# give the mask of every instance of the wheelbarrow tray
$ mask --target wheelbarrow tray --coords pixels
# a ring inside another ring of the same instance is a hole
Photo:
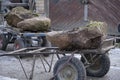
[[[101,54],[105,54],[106,53],[111,49],[115,48],[115,43],[114,45],[115,41],[115,38],[110,38],[106,39],[101,42],[101,46],[99,48],[95,49],[87,49],[79,50],[80,53],[88,54],[89,53]]]

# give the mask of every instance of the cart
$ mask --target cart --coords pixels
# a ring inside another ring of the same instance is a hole
[[[52,68],[54,59],[54,55],[56,55],[58,59],[55,64],[53,70],[53,72],[54,76],[49,80],[86,80],[86,73],[89,76],[97,77],[101,77],[105,76],[108,72],[110,68],[110,61],[108,51],[113,48],[115,47],[114,44],[114,38],[109,38],[111,39],[107,39],[102,42],[100,48],[96,49],[87,49],[83,50],[67,51],[62,51],[57,47],[34,47],[24,48],[17,50],[4,54],[0,54],[0,57],[5,56],[13,56],[17,57],[19,61],[23,71],[25,75],[27,80],[33,80],[34,75],[33,77],[34,72],[36,57],[38,57],[39,56],[41,60],[43,66],[45,70],[46,73],[47,71],[45,64],[46,64],[50,67],[49,68],[48,72],[50,72]],[[28,76],[23,66],[20,56],[24,56],[22,55],[26,56],[30,55],[33,56],[33,63],[32,67],[31,74],[32,75]],[[50,64],[44,57],[43,54],[51,54],[52,56]],[[79,59],[74,56],[76,54],[78,55],[80,59]],[[59,56],[62,55],[63,55],[63,57]],[[44,60],[46,63],[43,62]],[[53,51],[48,51],[51,50]]]
[[[0,41],[0,48],[3,50],[5,50],[8,43],[15,43],[14,48],[15,51],[9,52],[5,54],[0,54],[0,57],[5,56],[14,56],[18,59],[22,69],[25,75],[27,80],[33,80],[34,69],[35,67],[36,57],[40,57],[42,63],[46,73],[47,71],[45,65],[45,63],[43,63],[44,60],[49,67],[48,73],[49,72],[50,72],[52,68],[53,64],[54,55],[56,55],[58,59],[55,64],[53,69],[53,73],[55,75],[49,80],[86,80],[86,74],[89,76],[97,77],[101,77],[107,74],[110,68],[110,61],[108,55],[108,51],[111,49],[115,47],[114,44],[114,38],[104,40],[101,44],[101,46],[97,49],[87,49],[83,50],[67,51],[62,51],[57,47],[46,47],[45,44],[47,43],[46,34],[44,33],[19,33],[10,28],[1,27]],[[33,56],[33,63],[31,73],[31,74],[29,77],[27,74],[21,60],[20,56]],[[50,64],[42,55],[47,55],[49,54],[53,55],[52,56]],[[74,56],[75,54],[79,55],[79,59]],[[59,56],[62,55],[63,55],[63,57]],[[36,43],[38,44],[33,44]],[[69,57],[68,55],[69,53]]]

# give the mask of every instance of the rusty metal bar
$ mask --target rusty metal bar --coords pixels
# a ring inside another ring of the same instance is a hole
[[[29,80],[26,72],[23,65],[21,60],[19,55],[18,58],[18,59],[22,69],[24,73],[27,80]]]
[[[54,58],[54,54],[53,53],[50,65],[49,70],[48,72],[52,71],[51,70]]]
[[[27,50],[27,48],[23,48],[18,50],[17,50],[7,53],[9,54],[13,54],[19,52],[26,50]]]
[[[23,48],[18,50],[17,50],[10,52],[9,52],[5,54],[6,53],[0,54],[0,56],[8,56],[17,55],[15,53],[21,52],[27,50],[27,48]]]
[[[72,54],[69,52],[64,53],[66,52],[58,52],[60,53],[56,52],[58,53],[54,52],[56,53],[50,52],[35,52],[33,51],[29,53],[25,52],[21,52],[12,54],[4,53],[0,55],[1,56],[16,56],[20,55],[18,56],[22,55],[20,56],[25,55],[35,55],[48,54],[65,54],[63,53],[68,54]],[[95,50],[85,50],[83,51],[78,51],[80,52],[74,54],[78,54],[83,53],[85,54],[88,53],[93,53],[100,54],[98,53],[103,51]]]
[[[46,60],[44,56],[42,56],[43,59],[50,68],[50,65],[47,60]]]
[[[18,56],[26,55],[24,56],[29,55],[35,55],[48,54],[54,54],[51,52],[43,52],[33,53],[35,52],[31,53],[21,52],[19,53],[10,54],[4,53],[0,55],[1,56],[17,56],[20,55]]]
[[[59,61],[60,57],[57,53],[56,55]]]
[[[41,48],[52,49],[60,49],[57,47],[43,47]],[[30,49],[40,49],[40,47],[28,47],[27,49],[29,50]]]
[[[34,47],[32,48],[31,46],[30,48],[23,48],[15,51],[9,52],[7,53],[0,54],[0,56],[34,55],[35,54],[35,55],[40,55],[40,54],[53,54],[53,52],[40,52],[40,51],[43,51],[47,49],[53,49],[56,50],[56,49],[60,49],[58,47],[43,47],[43,48],[38,48],[38,47],[35,47],[35,48]],[[33,51],[23,52],[27,50],[33,50]],[[33,50],[34,48],[35,50]],[[37,48],[37,49],[36,48]]]
[[[41,48],[39,49],[27,52],[25,53],[35,53],[36,52],[45,50],[47,48]]]
[[[47,72],[47,70],[42,59],[41,55],[40,54],[40,59],[44,68],[45,72]]]
[[[34,72],[36,59],[36,55],[33,55],[33,61],[32,68],[29,80],[33,80]]]

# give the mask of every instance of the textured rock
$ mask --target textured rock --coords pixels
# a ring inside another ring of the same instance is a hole
[[[12,9],[5,17],[6,20],[9,25],[13,27],[17,27],[17,23],[19,23],[19,22],[24,20],[27,19],[32,18],[38,16],[37,14],[33,14],[32,12],[28,10],[23,8],[24,7],[16,7]]]
[[[17,28],[19,28],[23,30],[24,31],[38,32],[39,30],[41,32],[48,31],[49,27],[50,27],[51,21],[49,18],[43,17],[36,17],[34,18],[26,19],[22,21],[17,24]]]
[[[48,33],[47,38],[52,44],[58,47],[63,50],[71,50],[69,51],[73,50],[86,49],[96,49],[100,47],[103,37],[105,38],[104,34],[105,35],[106,34],[102,31],[102,27],[104,27],[104,23],[100,22],[102,23],[98,22],[96,25],[96,22],[91,22],[91,23],[87,25],[88,26],[82,29],[76,29],[69,31],[53,32]]]

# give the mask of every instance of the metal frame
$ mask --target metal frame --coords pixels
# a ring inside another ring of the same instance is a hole
[[[35,47],[23,48],[15,51],[9,52],[5,54],[6,53],[0,54],[0,57],[5,56],[14,56],[18,58],[20,64],[25,76],[27,80],[33,80],[34,70],[35,68],[36,56],[39,56],[45,71],[46,72],[50,72],[53,65],[54,55],[55,53],[58,59],[60,59],[60,58],[59,54],[63,54],[61,55],[66,56],[66,54],[71,54],[71,56],[66,63],[70,61],[74,55],[75,54],[79,54],[83,57],[85,61],[84,66],[85,64],[85,68],[86,68],[95,63],[101,56],[97,56],[100,55],[108,53],[106,52],[108,51],[112,48],[116,47],[114,46],[109,46],[105,49],[101,49],[103,48],[97,49],[88,50],[90,49],[83,50],[69,51],[62,51],[58,49],[60,48],[56,47],[40,47],[42,48],[38,47]],[[33,60],[31,72],[30,76],[28,76],[25,70],[21,59],[20,56],[33,56]],[[90,63],[84,55],[84,54],[88,54],[92,55],[92,54],[96,54],[94,57],[93,55],[91,61],[93,59],[96,59],[92,62],[94,63]],[[43,57],[45,56],[41,56],[44,54],[52,54],[52,57],[50,63]],[[55,76],[50,79],[50,80],[54,80],[54,79],[57,74],[55,75],[53,75]],[[46,63],[49,68],[48,70],[45,65]],[[107,41],[114,40],[112,39],[107,39],[109,40],[105,40]],[[50,51],[48,50],[53,50],[52,52],[48,52]],[[47,49],[48,51],[46,51]],[[57,73],[59,73],[58,71]],[[64,68],[64,65],[63,66]]]
[[[35,68],[36,56],[39,56],[43,66],[45,70],[45,72],[49,72],[50,72],[53,64],[54,55],[52,55],[52,57],[50,63],[44,58],[45,57],[40,54],[53,54],[55,53],[53,52],[47,52],[49,53],[45,52],[43,52],[41,51],[52,49],[56,50],[59,48],[55,47],[50,47],[52,48],[47,47],[41,48],[36,47],[32,47],[30,48],[25,48],[10,52],[6,54],[1,54],[0,57],[5,56],[13,56],[17,57],[21,67],[25,76],[27,80],[33,80],[34,70]],[[24,66],[20,57],[20,56],[24,56],[22,55],[29,55],[33,56],[33,60],[31,72],[30,76],[28,76],[25,70]],[[49,68],[49,70],[47,71],[45,64],[46,63]]]

